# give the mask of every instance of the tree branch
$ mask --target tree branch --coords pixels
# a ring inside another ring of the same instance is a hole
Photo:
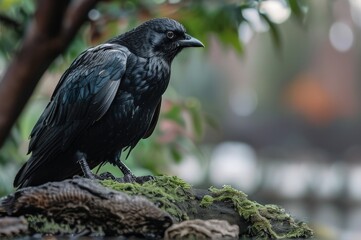
[[[68,0],[59,1],[55,1],[39,0],[38,3],[38,7],[35,13],[35,17],[36,25],[38,28],[38,33],[46,34],[50,38],[55,36],[59,36],[61,29],[63,19],[68,6],[70,1]]]
[[[2,146],[14,123],[30,97],[40,78],[52,62],[59,54],[65,50],[81,26],[87,19],[87,14],[96,4],[98,0],[53,1],[39,0],[34,18],[26,34],[22,45],[9,65],[0,83],[0,147]]]

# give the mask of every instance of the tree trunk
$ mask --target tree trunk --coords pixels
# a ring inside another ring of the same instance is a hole
[[[0,147],[2,146],[11,128],[27,102],[41,77],[52,62],[59,54],[65,50],[72,40],[81,26],[88,18],[88,13],[95,5],[98,0],[79,0],[71,1],[67,0],[57,1],[39,0],[36,9],[35,15],[27,31],[21,47],[15,55],[6,70],[3,77],[0,81]]]

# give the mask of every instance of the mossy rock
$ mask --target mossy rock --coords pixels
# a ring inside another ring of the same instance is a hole
[[[130,195],[140,195],[145,197],[167,212],[171,215],[178,221],[187,220],[189,219],[188,215],[189,211],[193,209],[193,205],[194,195],[191,185],[187,183],[183,180],[177,177],[173,176],[157,176],[153,180],[146,182],[142,184],[136,183],[122,183],[111,180],[105,180],[101,181],[101,184],[106,187],[110,188],[114,190],[123,192]]]
[[[313,237],[313,231],[308,227],[306,223],[297,221],[290,216],[285,210],[279,206],[271,204],[263,205],[248,199],[246,194],[227,185],[220,189],[212,187],[209,189],[212,195],[205,195],[201,201],[200,205],[204,207],[208,207],[216,202],[231,201],[239,215],[245,219],[250,224],[249,226],[248,233],[243,236],[247,237],[258,238],[262,239],[266,238],[277,239],[308,238]]]
[[[229,207],[222,204],[220,208],[219,203],[231,203],[231,205],[240,218],[245,220],[246,224],[242,223],[232,222],[242,227],[241,231],[242,237],[282,239],[299,238],[309,238],[313,236],[313,231],[308,227],[306,223],[294,220],[282,207],[270,204],[263,205],[253,201],[249,200],[246,194],[229,186],[225,186],[220,189],[212,187],[209,189],[208,194],[204,194],[205,191],[199,191],[193,188],[183,180],[177,177],[171,176],[158,176],[153,180],[143,184],[133,183],[121,183],[110,180],[103,180],[102,184],[115,190],[124,192],[131,195],[140,195],[144,196],[174,217],[178,221],[186,220],[190,218],[197,218],[208,219],[200,208],[207,208],[211,211],[219,211],[219,218],[224,219],[222,215],[222,210]],[[210,207],[218,204],[215,209]],[[202,216],[196,214],[202,211]],[[213,218],[215,214],[208,215]]]
[[[233,225],[238,225],[240,238],[273,239],[310,238],[314,235],[312,231],[305,223],[294,220],[282,207],[274,205],[262,205],[254,201],[249,200],[246,194],[229,186],[219,189],[212,187],[208,190],[196,189],[178,177],[168,176],[157,176],[152,180],[142,184],[134,183],[120,183],[113,180],[103,180],[99,183],[88,179],[71,179],[55,183],[49,183],[36,187],[22,189],[0,200],[0,223],[2,217],[24,217],[28,223],[30,233],[53,234],[59,233],[67,235],[87,231],[88,234],[97,236],[101,235],[124,236],[134,235],[149,238],[154,237],[159,238],[172,223],[196,219],[208,220],[213,219],[224,220]],[[65,214],[67,221],[62,216],[55,218],[61,214]],[[81,225],[76,224],[80,219]]]

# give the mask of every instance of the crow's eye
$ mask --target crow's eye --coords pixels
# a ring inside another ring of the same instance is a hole
[[[173,39],[175,35],[173,31],[168,31],[166,34],[167,38],[169,39]]]

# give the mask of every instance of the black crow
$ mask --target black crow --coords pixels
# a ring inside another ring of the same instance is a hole
[[[36,186],[51,181],[59,181],[79,174],[87,177],[95,178],[89,170],[100,164],[108,162],[119,167],[127,181],[135,181],[136,178],[120,159],[120,153],[124,150],[134,148],[140,139],[149,137],[153,132],[158,120],[162,97],[168,85],[170,79],[172,59],[185,47],[204,47],[201,42],[187,34],[184,27],[176,21],[167,18],[149,20],[130,31],[111,39],[105,43],[89,49],[79,55],[61,77],[48,104],[31,133],[30,137],[29,152],[31,156],[18,172],[14,181],[14,187]]]

